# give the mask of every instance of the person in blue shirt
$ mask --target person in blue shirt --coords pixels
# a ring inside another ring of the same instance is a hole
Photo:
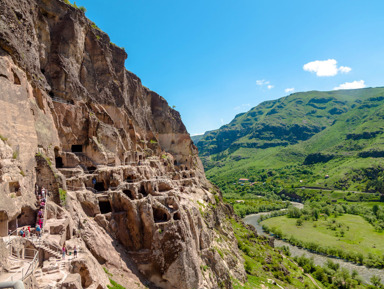
[[[36,229],[36,231],[39,238],[40,236],[40,234],[41,230],[40,225],[37,224]]]

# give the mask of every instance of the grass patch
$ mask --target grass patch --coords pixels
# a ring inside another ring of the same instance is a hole
[[[114,279],[109,278],[111,285],[107,285],[107,288],[112,289],[127,289],[113,280]]]
[[[59,193],[61,205],[64,206],[66,205],[67,195],[67,191],[61,188],[59,188]]]
[[[269,219],[262,222],[263,225],[280,230],[283,237],[288,240],[292,237],[304,244],[307,242],[315,243],[320,247],[328,247],[342,250],[348,252],[359,253],[365,256],[373,255],[380,256],[384,254],[384,233],[376,232],[373,226],[366,221],[360,216],[346,214],[335,218],[328,218],[327,220],[319,219],[318,221],[308,220],[304,221],[300,227],[296,225],[297,219],[284,216]]]
[[[104,272],[108,275],[112,277],[113,275],[114,274],[110,273],[106,267],[103,267]]]

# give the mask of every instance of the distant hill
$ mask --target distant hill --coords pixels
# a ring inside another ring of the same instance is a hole
[[[204,135],[205,134],[198,134],[200,135],[195,135],[191,136],[191,138],[195,145],[197,145],[197,143],[201,140]]]
[[[347,188],[365,190],[374,177],[378,178],[384,165],[384,87],[324,92],[315,91],[296,93],[276,100],[264,102],[245,113],[237,115],[230,123],[216,130],[205,133],[197,145],[208,175],[214,181],[232,181],[240,177],[246,177],[257,180],[266,171],[269,175],[263,179],[280,182],[282,186],[298,184],[301,178],[303,183],[308,185],[327,186],[334,188]]]

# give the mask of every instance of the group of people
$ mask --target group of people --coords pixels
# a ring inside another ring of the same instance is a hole
[[[62,248],[62,259],[65,260],[65,256],[68,254],[68,251],[65,245],[65,243]],[[74,258],[77,258],[77,255],[78,253],[76,245],[75,245],[73,249],[73,254]]]
[[[37,207],[39,207],[39,210],[37,216],[36,228],[36,232],[39,237],[41,236],[41,232],[43,228],[44,212],[46,201],[47,190],[43,187],[42,186],[41,191],[36,183],[35,189],[35,193],[37,200]]]
[[[31,229],[29,225],[27,228],[22,227],[19,232],[19,235],[22,237],[30,237],[31,233]],[[11,232],[12,231],[8,232],[11,233]]]

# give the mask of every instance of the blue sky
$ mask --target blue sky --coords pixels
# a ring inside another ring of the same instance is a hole
[[[197,0],[191,1],[177,0],[78,0],[75,4],[86,6],[86,15],[111,37],[111,41],[124,48],[128,54],[126,68],[139,76],[145,86],[161,95],[180,112],[187,129],[192,135],[215,129],[231,121],[237,113],[246,111],[263,101],[282,97],[294,91],[329,90],[336,88],[384,86],[384,0],[363,1],[359,0],[220,0]]]

